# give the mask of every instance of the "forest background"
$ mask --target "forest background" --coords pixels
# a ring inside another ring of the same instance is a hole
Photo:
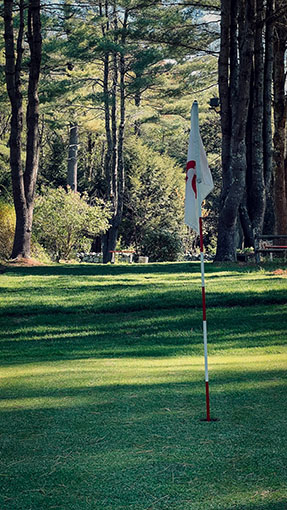
[[[2,257],[71,258],[78,251],[103,251],[103,262],[111,261],[111,249],[131,249],[154,260],[176,260],[196,251],[198,238],[183,225],[183,207],[190,108],[195,99],[199,102],[201,132],[215,184],[214,190],[204,205],[205,245],[217,260],[236,260],[238,248],[252,249],[255,236],[263,233],[287,235],[286,80],[287,8],[283,0],[165,2],[144,0],[104,1],[5,0],[1,11],[0,74],[1,85],[0,106],[0,172],[1,208],[0,247]],[[210,108],[210,99],[219,97],[218,106]]]

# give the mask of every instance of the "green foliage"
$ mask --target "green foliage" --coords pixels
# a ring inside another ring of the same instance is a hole
[[[58,261],[61,259],[68,259],[71,255],[73,251],[82,249],[86,250],[91,243],[88,238],[104,232],[108,229],[110,213],[104,202],[98,199],[94,202],[92,206],[87,203],[87,196],[72,192],[71,190],[65,191],[63,188],[51,189],[46,188],[43,194],[36,198],[34,214],[34,226],[33,230],[35,237],[39,243],[43,245],[50,255]]]
[[[153,262],[177,261],[178,260],[183,248],[181,239],[179,235],[175,232],[171,232],[166,230],[153,230],[151,231],[146,231],[143,237],[141,245],[141,253],[146,256],[148,256],[150,261]]]
[[[10,257],[12,251],[14,236],[16,219],[15,214],[14,208],[13,208],[12,204],[4,202],[5,201],[0,201],[0,258],[7,259]]]
[[[120,233],[126,246],[134,245],[139,252],[146,232],[164,230],[170,232],[180,232],[182,225],[184,194],[184,176],[182,170],[174,164],[173,160],[165,155],[161,155],[146,145],[138,137],[130,137],[126,147],[127,183],[123,222]]]
[[[36,240],[32,232],[31,251],[31,258],[35,259],[39,262],[46,264],[50,263],[53,261],[52,260],[48,253],[42,245]]]
[[[184,171],[187,151],[190,106],[196,97],[200,105],[201,124],[206,122],[208,100],[216,88],[217,59],[209,51],[209,46],[217,37],[213,25],[201,19],[206,8],[179,4],[151,3],[145,0],[139,4],[131,0],[114,4],[108,2],[109,30],[103,30],[108,20],[99,8],[99,4],[88,2],[75,3],[61,0],[55,3],[49,1],[42,11],[43,45],[43,60],[39,94],[41,114],[41,149],[39,175],[37,185],[40,192],[43,186],[57,187],[66,185],[68,150],[68,124],[76,117],[79,127],[78,178],[78,190],[88,192],[89,196],[104,196],[108,185],[104,169],[106,152],[104,102],[107,98],[103,89],[103,58],[109,51],[111,61],[114,50],[125,57],[126,116],[125,145],[124,154],[127,178],[123,222],[120,228],[123,246],[133,246],[139,250],[146,232],[163,230],[182,234],[183,228]],[[7,143],[8,133],[0,135],[0,184],[10,191],[11,185]],[[4,65],[0,70],[0,82],[3,86],[3,98],[0,92],[0,115],[9,120],[9,111],[5,86]],[[122,15],[125,8],[131,9],[125,34],[125,43],[122,44]],[[218,5],[208,0],[206,4],[208,13],[218,9]],[[116,31],[113,22],[113,6],[119,18]],[[136,124],[141,132],[141,140],[135,138],[133,134]],[[3,40],[0,44],[0,63],[4,64]],[[197,49],[206,49],[208,54],[195,57]],[[111,93],[113,75],[111,67],[108,86]],[[27,67],[23,71],[23,84],[27,78]],[[215,207],[209,196],[208,210]],[[110,107],[113,99],[109,96],[108,100]],[[206,138],[210,140],[210,128]],[[26,114],[24,109],[24,131]],[[216,226],[216,217],[212,224]],[[89,239],[84,242],[89,246]]]
[[[2,84],[0,79],[0,87],[3,91],[3,97],[0,96],[0,193],[2,198],[5,197],[6,202],[11,196],[11,184],[10,171],[9,158],[10,154],[9,141],[10,119],[9,110],[5,101],[8,98],[4,96],[6,89],[6,85]],[[0,71],[0,76],[1,78],[1,69]]]
[[[67,167],[68,143],[61,134],[62,133],[47,126],[45,132],[45,138],[42,151],[40,158],[38,185],[41,189],[42,185],[46,186],[53,187],[65,186],[67,179]]]

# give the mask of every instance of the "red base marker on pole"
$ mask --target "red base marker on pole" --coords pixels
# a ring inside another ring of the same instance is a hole
[[[208,370],[208,363],[207,340],[207,333],[206,310],[205,283],[204,264],[204,253],[203,236],[202,221],[202,217],[199,218],[200,242],[201,268],[202,288],[202,302],[203,324],[203,333],[204,347],[205,369],[205,381],[206,403],[206,418],[200,421],[214,422],[219,420],[216,418],[211,418],[210,413],[209,383]]]
[[[206,313],[205,286],[204,268],[203,239],[202,222],[202,218],[200,216],[199,221],[200,248],[201,273],[202,287],[202,308],[203,330],[204,356],[205,370],[205,390],[206,412],[206,417],[200,421],[218,421],[218,418],[211,418],[210,415],[209,389],[208,374],[208,367],[207,344],[207,336]]]
[[[201,268],[202,290],[202,303],[203,325],[203,333],[204,347],[205,369],[205,379],[206,401],[206,421],[211,421],[210,414],[209,388],[208,369],[208,364],[207,341],[207,334],[206,311],[205,285],[204,262],[204,256],[203,233],[202,222],[202,218],[200,215],[199,219],[200,241]]]
[[[206,421],[211,421],[210,414],[210,410],[209,393],[209,382],[207,381],[205,382],[206,396],[206,411],[207,415],[206,417]]]

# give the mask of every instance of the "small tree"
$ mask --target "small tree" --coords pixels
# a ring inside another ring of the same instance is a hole
[[[110,212],[108,208],[102,200],[98,199],[91,206],[87,202],[87,196],[76,193],[69,189],[66,191],[62,188],[56,189],[46,189],[43,195],[36,197],[34,216],[34,233],[37,239],[47,250],[56,261],[69,258],[73,250],[79,250],[87,247],[87,242],[96,235],[103,233],[108,229],[109,225]]]

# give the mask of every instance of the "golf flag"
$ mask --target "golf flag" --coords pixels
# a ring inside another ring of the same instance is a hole
[[[189,140],[186,174],[185,214],[185,223],[197,232],[200,236],[200,251],[201,271],[202,293],[203,331],[205,370],[206,409],[206,421],[213,421],[210,416],[209,389],[208,361],[207,342],[207,331],[206,310],[205,287],[204,254],[201,203],[213,188],[213,181],[200,135],[198,119],[198,106],[197,101],[194,101],[191,112],[191,128]]]
[[[185,206],[185,223],[198,233],[200,233],[199,220],[201,213],[201,203],[212,190],[214,186],[206,155],[201,138],[199,130],[198,117],[198,105],[196,101],[193,104],[191,112],[191,129],[189,139],[188,154],[187,158],[186,175]]]

